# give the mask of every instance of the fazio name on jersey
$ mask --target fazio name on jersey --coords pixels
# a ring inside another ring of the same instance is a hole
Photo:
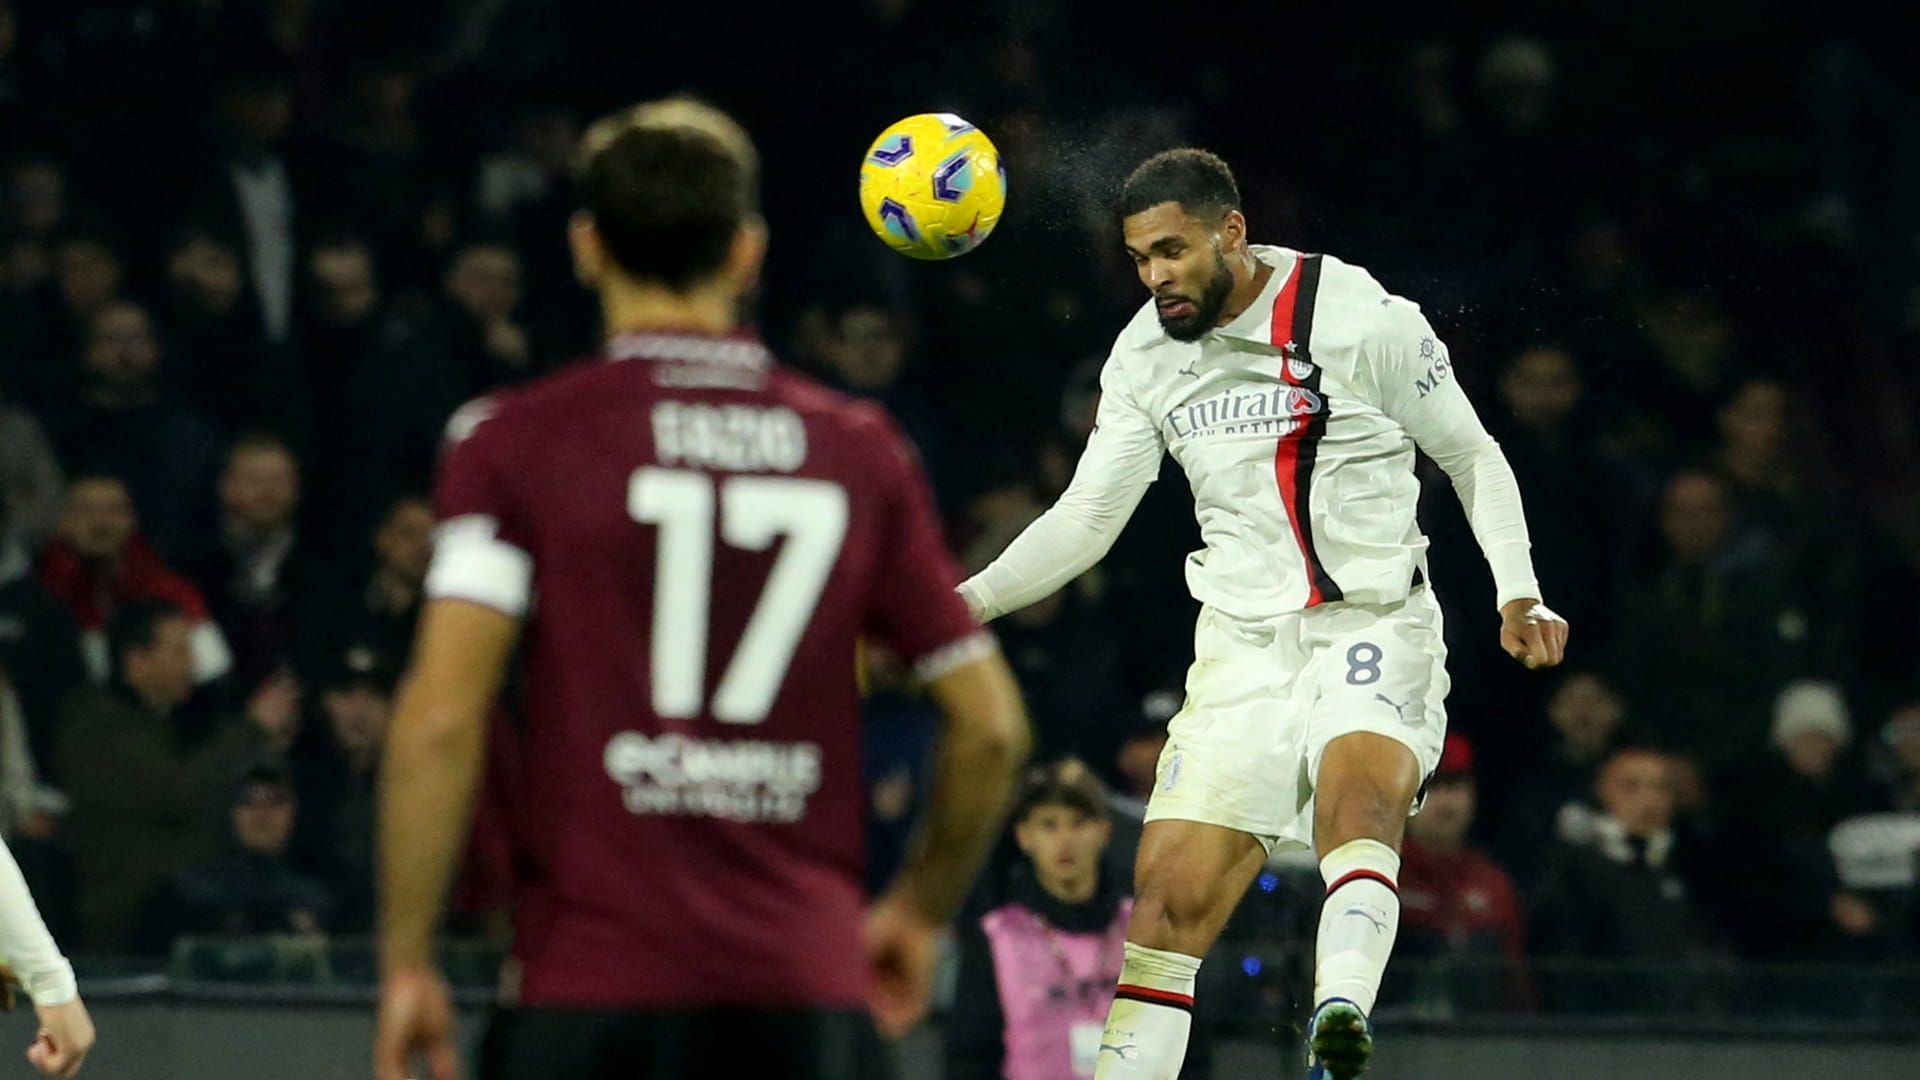
[[[665,400],[654,405],[651,421],[656,454],[660,464],[739,472],[794,472],[805,463],[808,449],[805,425],[790,408],[741,405],[714,405]]]

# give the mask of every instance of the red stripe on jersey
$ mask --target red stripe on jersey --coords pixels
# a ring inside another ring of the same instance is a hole
[[[1291,415],[1293,394],[1286,398],[1291,428],[1279,437],[1274,464],[1277,486],[1307,570],[1309,592],[1306,607],[1343,598],[1321,564],[1307,524],[1308,494],[1317,443],[1325,428],[1325,415]],[[1307,359],[1305,343],[1296,339],[1296,329],[1303,335],[1310,333],[1312,290],[1317,288],[1317,262],[1312,275],[1305,273],[1312,256],[1299,255],[1274,303],[1269,342],[1281,351],[1281,375],[1290,387],[1300,387],[1316,398],[1320,392],[1317,370],[1307,379],[1300,378],[1289,361],[1295,357]],[[1301,280],[1308,275],[1315,279],[1308,287],[1308,318],[1295,328],[1300,303]]]

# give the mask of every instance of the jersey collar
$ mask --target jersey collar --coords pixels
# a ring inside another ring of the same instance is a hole
[[[1269,344],[1274,303],[1294,269],[1299,257],[1298,252],[1282,247],[1263,245],[1250,245],[1250,252],[1274,271],[1261,291],[1245,310],[1224,326],[1216,328],[1213,333],[1224,337]]]
[[[752,330],[742,327],[723,334],[716,334],[696,330],[652,329],[623,332],[610,338],[602,348],[602,356],[609,362],[635,359],[703,364],[752,371],[764,371],[771,366],[773,357]]]

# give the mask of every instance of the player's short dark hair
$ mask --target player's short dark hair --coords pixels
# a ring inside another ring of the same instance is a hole
[[[1195,216],[1219,216],[1241,207],[1240,192],[1233,174],[1226,162],[1211,152],[1196,148],[1178,148],[1155,154],[1136,168],[1123,184],[1117,205],[1117,216],[1123,219],[1168,202],[1176,203]]]
[[[1025,773],[1015,804],[1012,821],[1022,821],[1039,808],[1050,806],[1063,806],[1097,819],[1105,819],[1108,815],[1108,794],[1105,786],[1084,763],[1076,758],[1068,757],[1057,761],[1033,766]]]
[[[108,625],[108,643],[112,669],[117,674],[122,673],[125,654],[132,649],[152,649],[157,642],[159,624],[170,619],[183,619],[187,617],[183,608],[156,599],[124,603],[114,613]]]
[[[696,100],[676,98],[639,105],[596,122],[583,137],[578,172],[584,201],[608,254],[628,275],[684,293],[722,269],[738,230],[758,215],[758,159],[745,130],[723,112]]]

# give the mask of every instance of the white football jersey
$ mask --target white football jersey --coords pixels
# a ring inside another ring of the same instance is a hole
[[[1195,599],[1237,617],[1257,620],[1329,602],[1396,603],[1424,576],[1426,539],[1417,525],[1416,446],[1450,474],[1494,573],[1499,602],[1540,595],[1532,569],[1527,534],[1514,475],[1453,376],[1448,351],[1414,303],[1388,293],[1367,271],[1327,256],[1256,245],[1254,255],[1275,270],[1258,298],[1235,319],[1191,343],[1174,340],[1160,327],[1154,303],[1146,303],[1119,336],[1102,373],[1098,419],[1067,492],[989,567],[961,586],[974,608],[991,618],[1051,593],[1102,557],[1157,474],[1162,453],[1172,453],[1189,478],[1204,546],[1187,560],[1186,577]]]

